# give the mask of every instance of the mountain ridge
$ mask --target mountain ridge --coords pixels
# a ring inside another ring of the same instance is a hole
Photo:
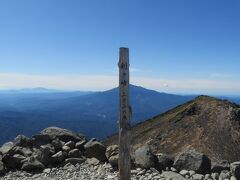
[[[240,159],[238,155],[240,150],[240,106],[227,100],[221,100],[207,96],[199,96],[193,100],[178,106],[160,115],[154,117],[144,122],[138,124],[132,128],[132,140],[133,150],[144,144],[149,144],[156,153],[166,153],[175,156],[181,152],[192,148],[204,153],[214,160],[224,159],[230,161],[236,161]],[[117,143],[117,134],[108,138],[105,142],[108,145]]]
[[[118,109],[118,97],[119,99],[118,87],[107,91],[93,93],[85,95],[80,95],[77,93],[66,93],[61,94],[57,93],[49,93],[33,95],[25,94],[20,96],[16,95],[13,95],[9,97],[4,97],[0,95],[0,138],[0,144],[13,138],[19,134],[23,134],[27,136],[30,136],[47,127],[52,126],[56,126],[69,129],[77,132],[81,132],[85,134],[89,137],[94,137],[102,139],[117,131]],[[140,87],[131,85],[130,88],[130,95],[133,111],[133,124],[142,121],[170,109],[193,98],[192,96],[181,96],[158,92]],[[11,113],[16,115],[12,117]],[[30,123],[32,127],[28,127]]]

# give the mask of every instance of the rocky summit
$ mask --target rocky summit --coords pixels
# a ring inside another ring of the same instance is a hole
[[[131,179],[136,180],[171,180],[240,180],[240,162],[238,157],[238,153],[240,149],[239,138],[240,107],[227,101],[224,101],[204,96],[201,96],[196,99],[143,123],[139,124],[132,128],[131,175]],[[23,135],[18,135],[13,141],[5,143],[0,149],[0,180],[8,179],[9,180],[60,180],[65,179],[69,180],[118,179],[118,153],[117,136],[113,136],[102,142],[94,138],[88,139],[83,135],[69,130],[56,127],[48,127],[32,137],[27,137]]]
[[[239,151],[240,153],[240,106],[231,102],[206,96],[200,96],[195,99],[177,107],[169,111],[135,126],[131,129],[133,150],[135,150],[143,144],[148,144],[155,153],[163,153],[171,155],[175,157],[180,153],[190,149],[194,149],[205,154],[214,161],[226,160],[231,162],[240,160]],[[107,139],[105,143],[109,145],[117,144],[118,140],[117,134]]]
[[[0,180],[65,180],[81,180],[107,179],[112,180],[118,179],[118,146],[114,145],[106,146],[102,143],[94,138],[87,140],[84,135],[73,132],[69,130],[56,127],[50,127],[45,129],[40,133],[30,138],[22,135],[17,136],[12,142],[5,143],[0,149]],[[240,178],[240,162],[229,163],[228,161],[222,161],[217,163],[213,163],[210,158],[206,155],[193,149],[188,150],[175,157],[162,153],[155,153],[148,144],[144,144],[131,153],[131,179],[136,180],[170,180],[185,180],[189,179],[198,180],[206,179],[210,180],[227,179],[235,180]]]

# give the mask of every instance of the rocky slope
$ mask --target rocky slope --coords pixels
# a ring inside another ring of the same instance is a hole
[[[133,150],[139,147],[143,144],[148,144],[155,153],[166,153],[175,156],[185,150],[193,148],[200,152],[202,152],[215,161],[221,160],[236,161],[240,160],[239,151],[240,153],[240,106],[227,101],[221,100],[206,96],[200,96],[193,100],[177,107],[165,113],[137,125],[132,128],[132,140]],[[117,134],[107,139],[105,143],[108,145],[117,144]]]
[[[17,136],[12,142],[5,143],[0,149],[0,180],[60,180],[65,179],[72,180],[109,179],[113,180],[118,179],[118,145],[112,145],[107,147],[95,139],[87,140],[84,135],[73,132],[69,130],[55,127],[51,127],[44,129],[41,133],[29,138],[22,135]],[[204,154],[193,149],[185,151],[175,158],[166,154],[154,153],[150,146],[144,144],[135,150],[131,156],[132,162],[131,179],[136,180],[147,180],[151,179],[156,180],[188,180],[186,179],[201,180],[205,179],[212,180],[216,180],[229,179],[233,180],[240,179],[240,162],[230,163],[226,161],[221,161],[217,163],[213,163],[209,157]]]

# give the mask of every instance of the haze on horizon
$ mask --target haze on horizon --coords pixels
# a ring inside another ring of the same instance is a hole
[[[240,25],[239,21],[240,15],[240,2],[236,0],[229,1],[221,0],[203,1],[182,0],[159,1],[135,0],[130,1],[124,0],[108,0],[102,1],[94,0],[90,1],[38,0],[34,1],[28,0],[23,1],[13,0],[0,1],[0,89],[12,89],[42,87],[53,89],[94,91],[110,89],[118,85],[118,71],[117,67],[119,47],[125,46],[130,48],[131,78],[131,83],[151,89],[170,93],[185,94],[240,95]]]

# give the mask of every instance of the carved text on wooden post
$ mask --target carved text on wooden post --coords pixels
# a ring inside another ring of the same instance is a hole
[[[120,109],[119,130],[119,179],[122,180],[130,180],[131,178],[131,173],[130,175],[131,168],[130,147],[130,115],[129,94],[129,49],[127,48],[120,48],[119,56],[119,64],[118,62],[119,70],[119,98],[120,104],[119,111]]]

